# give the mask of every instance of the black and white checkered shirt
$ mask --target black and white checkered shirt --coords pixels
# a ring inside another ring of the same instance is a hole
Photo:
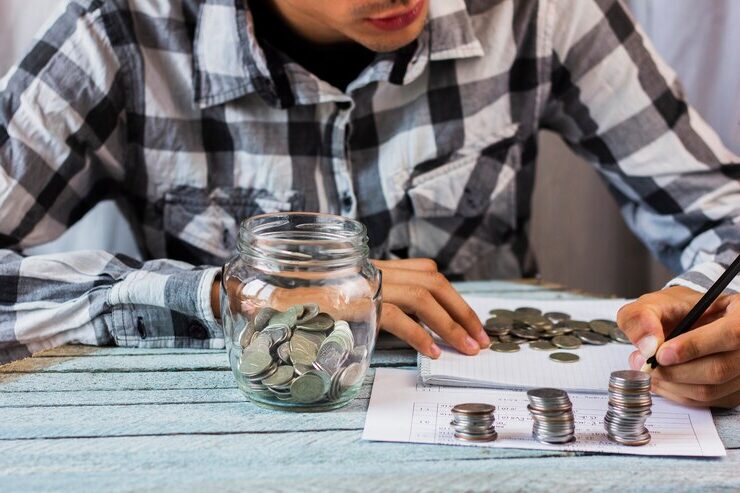
[[[381,55],[342,93],[274,50],[259,45],[244,0],[70,0],[26,57],[0,83],[0,333],[0,362],[63,343],[206,347],[222,347],[223,334],[210,309],[210,289],[219,265],[233,253],[239,219],[263,212],[296,210],[321,211],[355,217],[367,224],[374,257],[433,257],[446,274],[468,278],[515,277],[534,273],[526,235],[535,170],[537,132],[542,128],[554,129],[606,179],[629,224],[655,253],[681,275],[675,282],[699,289],[709,283],[740,249],[740,166],[701,118],[684,102],[673,73],[659,60],[618,0],[431,0],[429,21],[416,43],[395,53]],[[102,199],[117,199],[132,224],[147,262],[95,251],[24,258],[22,249],[55,238]]]

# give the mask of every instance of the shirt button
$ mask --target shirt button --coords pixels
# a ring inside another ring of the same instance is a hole
[[[190,337],[194,339],[198,339],[203,340],[207,338],[208,336],[207,330],[200,323],[196,322],[192,322],[190,325],[189,330]]]
[[[343,212],[349,212],[351,209],[353,204],[353,200],[351,196],[347,195],[342,198],[342,208]]]

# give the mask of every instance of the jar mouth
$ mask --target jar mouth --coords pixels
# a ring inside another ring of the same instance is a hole
[[[353,219],[329,214],[301,212],[286,212],[257,215],[244,220],[241,225],[238,244],[239,252],[244,259],[303,267],[346,267],[362,261],[367,258],[369,251],[367,243],[367,228],[361,223]]]

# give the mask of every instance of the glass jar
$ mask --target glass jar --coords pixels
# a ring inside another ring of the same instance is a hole
[[[301,411],[325,411],[345,406],[358,394],[371,358],[378,332],[381,302],[381,273],[368,261],[367,230],[360,222],[339,216],[309,213],[276,213],[252,217],[242,223],[239,236],[238,254],[224,266],[221,289],[221,313],[230,365],[240,389],[254,403],[268,408]]]

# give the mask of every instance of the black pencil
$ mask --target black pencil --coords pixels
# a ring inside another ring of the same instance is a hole
[[[740,254],[702,297],[676,327],[667,338],[666,341],[679,336],[689,331],[699,319],[730,283],[740,272]],[[646,363],[642,366],[642,371],[650,371],[654,369],[659,365],[657,361],[657,350],[654,355],[647,359]]]

